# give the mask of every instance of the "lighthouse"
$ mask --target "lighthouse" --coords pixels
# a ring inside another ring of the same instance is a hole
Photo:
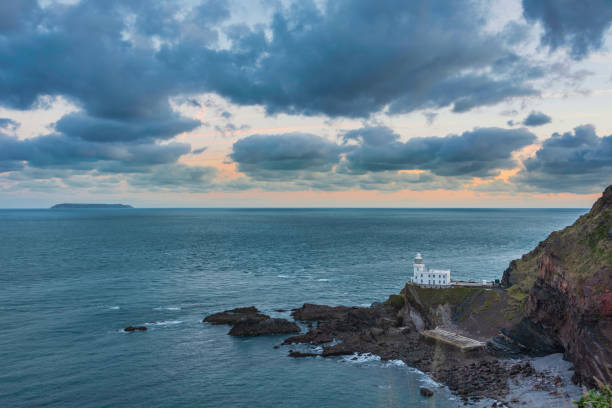
[[[423,286],[430,287],[446,287],[451,285],[450,277],[450,270],[437,270],[435,269],[427,270],[420,253],[417,253],[414,259],[413,268],[413,277],[412,279],[413,283]]]
[[[414,259],[413,270],[414,268],[414,276],[416,277],[420,275],[421,274],[425,273],[425,264],[423,263],[423,259],[420,253],[417,253]]]

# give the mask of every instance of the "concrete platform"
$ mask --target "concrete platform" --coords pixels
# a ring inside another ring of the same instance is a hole
[[[437,328],[433,330],[427,330],[420,333],[425,338],[458,348],[460,351],[465,352],[475,351],[483,349],[486,345],[486,343],[460,335],[443,329]]]

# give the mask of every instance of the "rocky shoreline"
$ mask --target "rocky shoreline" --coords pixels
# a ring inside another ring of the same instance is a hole
[[[293,358],[341,356],[359,354],[370,354],[379,356],[383,360],[399,360],[429,375],[436,381],[445,385],[466,403],[484,399],[491,400],[498,406],[512,406],[521,401],[515,397],[510,397],[510,385],[512,381],[518,383],[528,378],[537,378],[540,388],[557,392],[565,380],[535,370],[530,363],[501,358],[487,350],[465,353],[443,345],[424,340],[412,320],[404,320],[405,306],[392,301],[382,303],[375,303],[368,307],[353,307],[306,304],[290,312],[293,318],[308,327],[307,331],[284,339],[282,345],[289,346],[288,356]],[[276,327],[288,328],[285,333],[293,332],[297,323],[284,319],[274,319],[262,314],[254,307],[234,309],[208,316],[203,321],[212,324],[229,324],[234,326],[228,334],[235,335],[238,327],[241,336],[271,334],[280,334],[279,330],[265,328]],[[241,331],[243,325],[259,328],[248,332]],[[422,394],[427,397],[432,390],[423,388]]]
[[[206,317],[203,322],[234,325],[228,334],[240,336],[287,333],[296,334],[285,339],[282,344],[297,346],[289,350],[289,357],[299,358],[367,354],[377,355],[383,360],[399,360],[430,375],[436,381],[444,384],[464,401],[493,400],[493,406],[570,406],[572,399],[579,396],[578,383],[589,387],[612,383],[612,238],[612,186],[609,186],[590,211],[564,230],[554,232],[531,252],[512,262],[503,275],[501,288],[472,287],[425,288],[408,283],[399,294],[390,296],[385,303],[374,303],[369,307],[330,306],[307,304],[290,312],[295,321],[304,323],[309,329],[302,334],[297,323],[284,319],[274,319],[261,313],[254,307],[234,309]],[[487,343],[485,347],[475,351],[466,352],[445,344],[425,340],[421,332],[441,327],[452,334]],[[539,368],[532,366],[535,358],[544,358],[545,363]],[[564,360],[545,360],[546,356],[562,356]],[[297,349],[299,345],[310,347],[307,351]],[[565,367],[555,371],[552,366]]]

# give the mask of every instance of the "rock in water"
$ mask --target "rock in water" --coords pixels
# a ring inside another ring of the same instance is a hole
[[[298,358],[309,357],[315,357],[319,356],[318,354],[314,353],[302,352],[291,350],[290,349],[289,356],[290,357]]]
[[[146,331],[148,327],[144,326],[129,326],[123,330],[126,332],[142,331]]]
[[[242,319],[247,318],[251,320],[262,321],[271,318],[267,315],[259,313],[259,310],[253,306],[249,307],[242,307],[224,311],[207,316],[202,322],[206,322],[217,325],[224,324],[228,324],[232,325],[238,323]]]
[[[323,305],[310,304],[306,303],[300,308],[292,310],[292,316],[297,320],[306,321],[321,320],[340,319],[346,316],[346,315],[351,308],[344,306],[338,306],[334,307]]]
[[[420,390],[420,394],[425,397],[430,397],[434,395],[433,391],[427,388],[423,387],[421,387]]]
[[[237,322],[229,332],[230,335],[235,336],[254,336],[274,334],[298,333],[300,330],[299,326],[295,323],[281,318],[270,318],[263,320],[247,318],[244,319]]]

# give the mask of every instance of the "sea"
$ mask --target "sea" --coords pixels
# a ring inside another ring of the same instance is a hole
[[[461,407],[461,400],[423,373],[397,361],[382,361],[375,355],[294,359],[287,356],[290,346],[277,347],[286,336],[235,338],[227,335],[229,327],[201,323],[205,315],[231,308],[252,305],[273,316],[290,318],[289,310],[305,303],[367,306],[400,291],[411,276],[414,255],[420,251],[428,268],[452,269],[452,280],[499,280],[510,261],[531,250],[551,232],[572,224],[587,209],[60,209],[56,210],[0,210],[0,407]],[[147,325],[147,332],[125,333],[122,329],[130,325]],[[434,389],[434,396],[426,399],[418,393],[421,385]]]

